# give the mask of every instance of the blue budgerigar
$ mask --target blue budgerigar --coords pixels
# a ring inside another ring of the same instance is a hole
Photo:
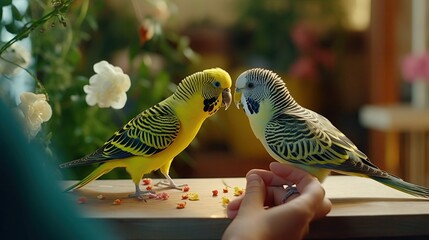
[[[325,117],[313,111],[300,106],[289,93],[285,83],[276,73],[265,69],[255,68],[243,72],[236,81],[235,86],[234,100],[237,107],[242,107],[249,120],[252,130],[270,155],[276,160],[282,163],[288,163],[305,170],[318,178],[321,182],[333,171],[344,174],[370,178],[395,189],[416,196],[429,198],[429,188],[409,183],[380,169],[371,162],[365,154],[356,147],[354,143],[350,140]]]

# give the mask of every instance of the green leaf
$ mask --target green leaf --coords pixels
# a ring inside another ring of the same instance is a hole
[[[12,4],[12,0],[0,0],[0,8],[3,7],[7,6]]]
[[[18,34],[20,32],[21,28],[18,27],[15,23],[15,21],[12,21],[12,22],[6,25],[5,26],[6,30],[10,33],[14,34]]]
[[[76,65],[80,62],[81,58],[81,53],[78,48],[72,48],[69,53],[68,56],[68,60],[69,60],[71,64]]]
[[[17,6],[13,5],[11,7],[12,9],[12,13],[13,19],[20,21],[23,20],[24,16],[25,15],[22,15],[16,7]]]
[[[157,101],[163,98],[165,94],[166,89],[168,89],[168,85],[170,84],[170,75],[165,72],[161,72],[154,82],[153,84],[152,93],[152,99],[156,101]]]
[[[97,19],[93,16],[87,16],[86,20],[91,29],[95,31],[98,30],[99,27],[98,26]]]

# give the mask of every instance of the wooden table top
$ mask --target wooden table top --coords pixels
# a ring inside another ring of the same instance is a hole
[[[77,205],[85,217],[99,221],[106,221],[112,224],[125,234],[127,238],[156,238],[160,239],[175,238],[197,239],[204,235],[208,239],[219,239],[230,220],[226,218],[225,208],[222,204],[222,198],[235,199],[233,187],[245,188],[245,178],[190,178],[188,179],[174,179],[177,184],[188,184],[190,188],[188,194],[195,193],[199,196],[199,201],[182,200],[182,195],[186,193],[179,190],[156,187],[152,189],[158,193],[165,192],[170,196],[167,200],[150,199],[145,202],[127,198],[128,194],[134,192],[134,186],[131,180],[97,180],[80,189],[68,194],[77,200],[84,196],[86,203]],[[378,237],[387,236],[394,237],[429,236],[429,200],[414,197],[390,188],[370,179],[347,176],[329,176],[323,184],[326,190],[327,195],[334,205],[327,217],[312,223],[308,239],[329,239],[349,237]],[[186,206],[183,210],[175,208],[179,202],[186,202]],[[231,187],[227,193],[223,193],[224,182]],[[123,199],[122,204],[118,205],[113,204],[114,199]],[[217,197],[213,197],[211,192],[216,189],[219,193]],[[99,200],[98,195],[103,195],[105,199]],[[65,186],[73,181],[64,181]],[[159,180],[153,179],[154,184]],[[176,229],[169,231],[164,229]]]

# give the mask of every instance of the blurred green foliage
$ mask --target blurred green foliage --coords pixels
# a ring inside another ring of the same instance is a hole
[[[153,38],[146,42],[142,42],[139,37],[142,17],[131,14],[121,14],[104,0],[81,0],[77,1],[65,0],[55,0],[45,4],[41,1],[29,1],[29,6],[25,12],[20,12],[12,1],[1,1],[1,14],[6,9],[11,9],[13,20],[8,22],[1,21],[0,29],[4,28],[16,37],[10,41],[1,45],[0,54],[15,41],[30,37],[34,62],[27,70],[39,84],[34,91],[46,93],[53,111],[52,119],[42,125],[43,130],[37,136],[38,141],[43,140],[52,153],[57,164],[79,158],[93,151],[102,145],[114,132],[135,115],[170,95],[176,83],[189,73],[188,69],[197,60],[197,56],[189,46],[189,39],[169,29],[163,30],[162,25],[154,16],[143,16],[144,19],[152,19],[157,30]],[[87,105],[83,88],[94,73],[92,67],[96,63],[102,60],[112,61],[119,52],[125,53],[125,60],[128,64],[128,73],[132,83],[131,88],[127,93],[128,99],[125,108],[120,110],[92,107]],[[87,166],[66,171],[65,178],[82,178],[92,170],[94,166]],[[104,178],[117,178],[128,177],[125,171],[114,170]],[[161,63],[156,71],[152,64],[154,59]],[[123,3],[132,5],[130,0]],[[166,4],[171,4],[166,0]]]
[[[249,66],[264,66],[277,71],[281,71],[288,70],[298,57],[300,53],[292,38],[292,31],[299,23],[306,23],[316,26],[324,32],[320,44],[341,44],[342,33],[340,32],[341,26],[340,21],[344,15],[344,11],[340,1],[334,0],[272,0],[268,1],[252,0],[239,0],[236,4],[239,10],[237,24],[234,25],[233,34],[235,49],[237,49],[238,59],[246,60],[243,64]],[[337,48],[341,48],[341,46],[331,46]]]

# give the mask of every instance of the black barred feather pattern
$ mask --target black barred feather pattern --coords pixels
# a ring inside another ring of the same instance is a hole
[[[313,155],[319,155],[325,152],[327,148],[331,145],[330,139],[328,138],[320,131],[316,132],[310,130],[307,126],[306,121],[295,118],[284,114],[285,115],[280,115],[267,124],[265,137],[268,144],[271,148],[274,151],[285,159],[290,159],[296,163],[300,163],[303,159],[307,163],[309,163],[311,159],[307,159]],[[295,127],[300,125],[302,127]]]
[[[126,158],[132,156],[150,156],[159,152],[167,148],[175,139],[180,129],[180,123],[171,108],[167,105],[162,105],[158,104],[141,113],[131,120],[121,129],[114,133],[114,135],[100,148],[93,153],[79,159],[59,165],[62,168],[84,165],[108,161],[109,160]]]
[[[219,89],[212,84],[216,83],[216,82],[220,84],[214,77],[208,74],[201,73],[197,73],[186,78],[179,84],[177,89],[172,98],[178,101],[187,101],[190,97],[195,95],[196,93],[201,94],[202,98],[204,99],[203,104],[204,106],[202,110],[205,112],[210,112],[208,113],[213,114],[218,110],[214,107],[219,101],[220,94]]]
[[[219,93],[215,92],[215,89],[211,87],[212,85],[211,83],[215,81],[213,77],[208,74],[200,73],[196,73],[198,74],[191,75],[185,78],[178,86],[173,96],[174,100],[187,101],[192,96],[199,92],[201,93],[204,99],[209,99],[215,96],[219,97]]]
[[[259,102],[263,99],[269,99],[270,102],[274,104],[279,104],[272,110],[274,111],[273,115],[275,117],[283,112],[286,108],[290,111],[299,113],[301,110],[301,106],[299,106],[291,96],[283,80],[275,73],[264,69],[257,68],[251,70],[247,72],[246,77],[248,81],[253,83],[256,85],[262,85],[266,87],[266,91],[256,91],[251,93],[252,95],[250,98],[255,101]]]

